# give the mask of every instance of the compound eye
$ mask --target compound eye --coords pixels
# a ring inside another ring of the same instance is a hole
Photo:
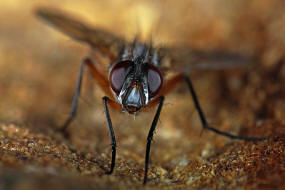
[[[158,94],[159,91],[161,87],[163,82],[161,73],[158,68],[157,68],[151,64],[147,64],[147,72],[148,82],[148,86],[150,94],[150,97],[153,97]]]
[[[127,73],[127,69],[131,66],[132,62],[130,61],[122,61],[120,62],[119,62],[113,66],[109,75],[109,79],[111,86],[112,90],[118,95],[120,92],[125,79]]]

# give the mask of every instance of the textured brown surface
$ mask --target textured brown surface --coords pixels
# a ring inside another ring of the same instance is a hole
[[[140,16],[145,15],[145,28],[149,26],[149,20],[159,18],[155,15],[163,14],[160,19],[158,41],[168,43],[181,43],[207,49],[215,49],[220,48],[250,53],[256,58],[257,64],[249,68],[218,71],[192,72],[192,79],[202,106],[210,123],[219,129],[246,136],[269,136],[268,140],[256,143],[231,140],[204,130],[200,138],[201,125],[185,84],[179,85],[173,93],[167,95],[152,147],[148,189],[285,189],[285,93],[284,89],[285,77],[285,4],[280,1],[234,1],[230,4],[225,1],[205,1],[175,4],[170,2],[153,4],[147,1],[141,1],[137,3],[91,3],[87,1],[55,4],[52,0],[49,5],[75,12],[108,29],[124,35],[135,31],[136,13]],[[56,130],[68,115],[80,60],[88,54],[88,47],[81,45],[46,27],[35,19],[31,10],[40,3],[30,2],[14,1],[1,4],[0,23],[0,122],[0,189],[130,189],[145,189],[142,185],[145,148],[147,133],[154,114],[154,110],[134,116],[111,111],[116,133],[118,148],[117,161],[114,173],[109,176],[104,174],[109,166],[111,149],[101,98],[104,94],[98,89],[90,76],[85,77],[83,91],[79,104],[78,117],[69,129],[71,140],[66,140]],[[115,11],[118,16],[115,20],[112,15]]]

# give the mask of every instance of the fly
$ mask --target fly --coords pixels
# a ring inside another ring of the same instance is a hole
[[[83,68],[87,66],[106,94],[102,99],[106,116],[109,131],[111,139],[112,155],[110,169],[106,174],[112,174],[115,166],[116,150],[116,141],[112,123],[109,111],[109,107],[132,114],[157,106],[156,112],[148,134],[147,141],[145,159],[145,166],[143,184],[146,184],[149,164],[150,150],[154,132],[161,112],[164,101],[164,96],[168,93],[180,82],[185,81],[192,97],[196,110],[197,110],[204,130],[208,130],[220,135],[233,139],[237,139],[249,141],[258,141],[266,139],[261,138],[238,136],[219,130],[210,126],[205,117],[197,97],[193,86],[189,76],[185,71],[193,69],[215,69],[231,67],[246,61],[245,57],[235,54],[221,51],[207,52],[196,50],[165,47],[158,47],[154,48],[151,43],[147,44],[138,41],[128,42],[122,38],[111,33],[97,28],[92,28],[57,10],[43,8],[36,11],[36,15],[69,36],[77,40],[85,42],[97,51],[109,57],[111,61],[108,74],[101,72],[97,64],[94,64],[92,59],[88,58],[84,59],[81,64],[72,103],[70,115],[60,130],[66,134],[66,130],[76,116],[78,100],[80,94],[81,84],[83,73]],[[171,69],[163,67],[163,63],[167,60],[173,63],[183,64],[188,63],[181,69]],[[164,81],[162,69],[164,71],[181,71],[169,79]]]

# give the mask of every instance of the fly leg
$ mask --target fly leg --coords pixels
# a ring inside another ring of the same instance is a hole
[[[70,116],[68,118],[60,130],[62,132],[63,132],[66,137],[68,137],[68,133],[66,131],[71,122],[75,119],[77,111],[78,103],[78,99],[80,94],[84,67],[86,64],[91,71],[94,77],[103,90],[109,95],[113,95],[112,94],[108,85],[108,81],[106,77],[98,71],[98,70],[94,65],[91,60],[87,58],[81,64],[76,86],[74,95],[72,103]],[[107,173],[107,174],[111,174],[113,171],[115,165],[116,149],[116,142],[111,120],[109,112],[108,105],[115,109],[120,110],[122,109],[120,105],[106,96],[104,97],[103,98],[103,102],[109,130],[111,140],[112,152],[112,159],[110,169]]]
[[[71,110],[70,114],[68,118],[63,125],[59,130],[59,131],[63,133],[65,137],[69,137],[69,135],[66,130],[67,130],[68,127],[75,118],[77,113],[78,101],[79,96],[80,94],[82,81],[83,73],[83,69],[85,65],[89,62],[89,59],[84,59],[86,60],[83,60],[80,66],[79,74],[78,77],[74,94],[72,102]]]
[[[85,67],[86,64],[93,75],[93,76],[104,91],[110,96],[112,96],[112,94],[110,90],[107,78],[101,73],[99,71],[95,66],[92,61],[88,58],[87,58],[83,60],[80,66],[79,74],[77,80],[77,82],[73,98],[72,102],[71,111],[69,116],[62,127],[58,130],[63,133],[65,137],[69,137],[69,133],[68,135],[67,130],[68,127],[75,118],[77,113],[78,103],[78,99],[80,94],[84,67]]]
[[[192,96],[193,101],[196,109],[197,110],[202,124],[203,130],[208,130],[220,135],[233,139],[238,139],[248,141],[259,141],[264,140],[267,138],[261,137],[262,138],[251,137],[247,137],[235,135],[233,135],[229,133],[219,130],[208,125],[207,121],[202,110],[195,92],[194,88],[190,79],[188,76],[184,76],[185,82],[186,82],[190,92]]]
[[[104,98],[103,96],[103,101],[105,113],[106,115],[107,123],[109,131],[111,143],[112,149],[112,158],[111,162],[110,169],[106,174],[112,174],[113,171],[115,166],[116,150],[116,141],[114,132],[110,115],[108,107],[108,104],[113,103],[115,103],[112,100],[105,96]]]
[[[159,104],[154,118],[148,134],[147,141],[146,151],[145,158],[145,170],[143,184],[146,184],[147,180],[148,167],[149,163],[149,159],[151,144],[153,137],[154,132],[157,125],[157,124],[160,114],[163,104],[164,100],[164,96],[162,96],[158,98],[158,102]]]

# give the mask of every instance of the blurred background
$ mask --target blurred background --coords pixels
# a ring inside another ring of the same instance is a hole
[[[88,46],[73,40],[37,19],[34,13],[37,7],[51,7],[63,10],[94,27],[106,30],[130,40],[139,32],[146,41],[151,35],[156,45],[179,45],[206,50],[220,49],[248,54],[255,58],[257,64],[249,69],[234,69],[221,71],[193,72],[192,79],[202,106],[210,123],[220,129],[247,136],[265,136],[285,128],[285,105],[283,85],[285,78],[284,56],[285,48],[285,2],[281,0],[231,0],[215,0],[159,1],[143,0],[133,1],[129,0],[105,1],[71,0],[67,1],[43,0],[31,1],[11,0],[0,2],[0,122],[6,124],[13,123],[33,131],[59,137],[55,131],[65,120],[68,116],[81,60],[87,56],[90,50]],[[170,170],[167,164],[173,158],[182,158],[186,155],[195,155],[206,157],[212,154],[229,140],[207,132],[200,139],[201,124],[186,86],[181,83],[175,91],[167,96],[157,129],[155,146],[152,159],[154,163],[163,165]],[[82,93],[79,103],[78,117],[69,128],[72,144],[84,151],[109,154],[109,139],[101,97],[105,95],[97,86],[89,72],[85,72]],[[118,159],[140,164],[142,170],[147,133],[154,115],[154,110],[145,113],[141,113],[134,117],[127,114],[111,111],[119,146]]]

